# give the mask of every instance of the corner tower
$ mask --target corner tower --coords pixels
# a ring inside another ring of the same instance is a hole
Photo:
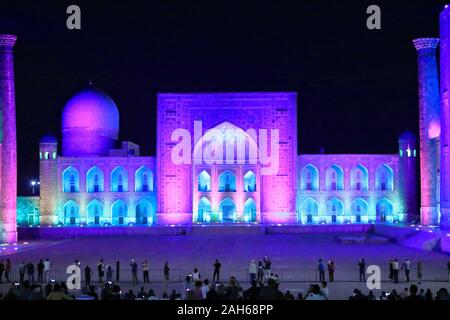
[[[405,218],[401,220],[411,222],[415,221],[419,218],[417,210],[417,187],[416,164],[416,158],[417,154],[416,147],[416,138],[414,134],[410,132],[404,132],[399,138],[399,163],[398,167],[399,173],[399,194],[400,198],[399,215]]]
[[[50,135],[43,136],[39,143],[39,164],[40,168],[39,172],[40,190],[40,225],[53,225],[57,223],[57,182],[58,177],[57,156],[57,142],[56,138]]]

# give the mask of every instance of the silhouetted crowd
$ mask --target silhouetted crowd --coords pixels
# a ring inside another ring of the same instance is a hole
[[[349,300],[426,300],[431,301],[435,300],[437,301],[441,300],[450,301],[450,296],[448,290],[444,288],[439,289],[435,294],[429,289],[426,290],[422,289],[419,290],[418,286],[412,285],[408,288],[407,286],[402,292],[398,293],[394,288],[392,291],[382,291],[381,296],[375,296],[371,290],[366,296],[359,289],[355,289],[352,296],[349,297]]]
[[[174,290],[170,293],[164,292],[161,296],[157,296],[152,288],[147,290],[143,287],[137,292],[131,289],[123,292],[118,283],[113,282],[113,268],[111,263],[105,263],[101,258],[96,267],[97,284],[93,285],[91,280],[94,272],[89,265],[84,266],[83,283],[81,290],[69,291],[65,282],[57,282],[49,276],[52,264],[49,259],[41,259],[36,266],[38,276],[35,280],[35,266],[30,262],[22,262],[18,265],[19,279],[12,277],[12,262],[7,258],[5,263],[0,259],[0,283],[3,278],[12,285],[5,294],[0,293],[0,299],[11,300],[159,300],[328,300],[330,292],[325,276],[327,270],[330,282],[334,282],[334,275],[335,265],[334,261],[325,262],[319,258],[317,270],[319,277],[319,284],[311,284],[307,290],[301,291],[295,295],[289,290],[283,292],[279,289],[280,283],[279,276],[271,271],[272,261],[266,256],[260,261],[252,260],[247,270],[250,281],[250,286],[246,288],[242,287],[235,277],[229,277],[227,281],[220,281],[221,267],[221,262],[217,258],[212,266],[213,272],[213,281],[202,278],[200,271],[196,268],[184,278],[182,293]],[[378,297],[371,291],[364,295],[359,289],[355,289],[349,299],[354,300],[450,300],[449,294],[446,288],[442,288],[434,293],[429,289],[419,289],[416,285],[412,285],[399,292],[395,290],[389,291],[383,291]],[[390,259],[389,264],[390,268],[389,278],[395,283],[399,282],[399,270],[404,270],[406,282],[410,281],[411,262],[407,259],[400,265],[397,259]],[[133,258],[129,263],[132,277],[132,286],[139,285],[138,264]],[[149,275],[149,262],[145,259],[141,265],[144,284],[150,284]],[[163,269],[164,288],[168,287],[170,280],[170,267],[166,260]],[[364,259],[359,259],[358,266],[361,281],[365,281],[366,263]],[[422,279],[423,263],[417,262],[417,274],[418,285]],[[76,259],[73,264],[81,268],[81,263]],[[447,265],[450,282],[450,261]]]
[[[138,292],[131,290],[123,292],[118,284],[106,282],[98,286],[93,285],[81,288],[81,293],[71,293],[65,283],[31,284],[26,280],[22,283],[13,283],[9,290],[4,296],[0,293],[0,300],[246,300],[250,301],[261,300],[328,300],[330,292],[325,281],[320,284],[312,284],[305,293],[299,293],[295,296],[288,290],[284,292],[278,289],[279,285],[274,279],[268,279],[267,283],[260,282],[253,280],[250,286],[244,290],[233,276],[226,284],[222,282],[210,284],[208,280],[196,281],[191,286],[187,285],[183,294],[174,290],[169,294],[165,292],[158,297],[152,289],[146,290],[142,286]],[[443,300],[450,301],[449,291],[444,287],[434,293],[429,289],[420,289],[414,284],[399,293],[395,289],[391,291],[383,291],[378,297],[371,291],[366,295],[356,288],[348,300]]]

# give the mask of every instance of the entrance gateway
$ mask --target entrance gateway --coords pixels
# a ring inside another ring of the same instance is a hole
[[[297,150],[296,93],[287,92],[275,93],[234,93],[158,94],[158,129],[157,154],[158,206],[157,219],[159,224],[223,224],[236,223],[297,223],[296,208],[296,166]],[[264,170],[271,165],[253,161],[255,156],[252,150],[257,149],[260,143],[259,131],[265,129],[267,146],[266,155],[272,156],[272,139],[278,138],[279,150],[277,160],[278,169],[275,174],[265,175]],[[183,128],[189,135],[189,142],[192,147],[192,163],[175,164],[171,156],[173,149],[180,142],[181,138],[174,138],[172,133]],[[203,137],[207,136],[211,132],[223,132],[225,137],[221,149]],[[221,163],[202,161],[195,161],[199,153],[201,157],[209,152],[213,155],[222,154],[225,160]],[[241,151],[237,142],[244,138],[245,149],[244,161],[237,161]],[[234,162],[227,161],[227,144],[232,146],[231,150],[236,158]],[[195,128],[197,122],[201,122],[202,129],[199,134]],[[278,131],[278,137],[271,136],[272,130]],[[225,133],[232,131],[237,134],[231,136]],[[256,136],[249,133],[252,129],[256,132]],[[245,133],[243,138],[238,133]]]

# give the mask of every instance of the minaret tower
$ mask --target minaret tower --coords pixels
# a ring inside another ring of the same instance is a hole
[[[0,242],[15,243],[17,240],[16,211],[17,183],[16,135],[15,98],[14,66],[13,65],[13,47],[16,41],[16,36],[12,35],[0,35],[0,126],[0,165]]]
[[[441,114],[440,112],[442,134],[441,135],[441,172],[440,181],[441,185],[440,192],[440,201],[441,223],[441,227],[450,227],[450,144],[450,72],[450,6],[447,5],[440,16],[440,62],[441,76],[440,80],[441,90]]]
[[[419,93],[419,112],[420,156],[421,205],[420,210],[422,224],[429,225],[436,225],[439,221],[439,207],[438,203],[439,199],[439,162],[440,158],[440,102],[438,72],[436,53],[436,49],[440,40],[436,38],[420,38],[413,40],[413,42],[418,54],[418,71]]]

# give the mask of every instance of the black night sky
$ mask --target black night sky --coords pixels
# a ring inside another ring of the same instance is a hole
[[[78,91],[87,85],[90,76],[97,87],[107,92],[117,102],[121,117],[121,139],[138,142],[144,155],[155,155],[156,92],[292,91],[298,92],[299,153],[318,153],[322,146],[329,153],[395,153],[397,149],[397,136],[406,129],[417,132],[418,114],[416,53],[411,41],[415,37],[438,36],[438,18],[444,2],[431,0],[349,1],[201,1],[127,1],[1,1],[0,6],[0,33],[11,33],[19,36],[15,49],[16,96],[19,169],[19,194],[30,194],[29,180],[38,177],[38,140],[44,133],[51,133],[60,138],[61,114],[65,102]],[[66,29],[66,7],[78,3],[82,12],[82,30],[73,31]],[[366,28],[366,8],[372,4],[380,5],[382,12],[382,30],[371,31]]]

